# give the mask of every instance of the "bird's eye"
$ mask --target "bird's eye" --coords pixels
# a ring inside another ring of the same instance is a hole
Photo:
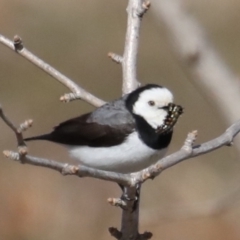
[[[154,106],[155,104],[155,102],[154,101],[150,101],[147,103],[151,106]]]

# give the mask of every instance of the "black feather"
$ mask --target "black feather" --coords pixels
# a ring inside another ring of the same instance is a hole
[[[137,130],[140,138],[145,144],[154,149],[161,149],[167,147],[171,140],[172,132],[164,135],[158,134],[156,132],[142,117],[132,114],[132,107],[137,100],[138,100],[139,94],[145,90],[153,88],[162,88],[161,86],[153,84],[149,84],[139,88],[132,92],[132,93],[112,102],[108,103],[97,109],[91,113],[87,113],[78,117],[66,121],[56,126],[51,133],[34,137],[26,138],[25,141],[38,140],[46,140],[67,145],[78,146],[103,147],[108,147],[115,146],[122,143],[133,131]]]
[[[91,112],[78,117],[65,121],[54,128],[54,129],[51,133],[39,136],[24,139],[27,141],[36,140],[46,140],[58,143],[75,146],[105,147],[114,146],[119,144],[123,142],[126,138],[133,130],[133,124],[123,124],[119,125],[115,119],[115,126],[112,126],[100,124],[91,120]]]
[[[42,135],[32,137],[26,138],[25,137],[24,141],[28,141],[39,140],[49,140],[50,136],[50,134],[46,134]]]

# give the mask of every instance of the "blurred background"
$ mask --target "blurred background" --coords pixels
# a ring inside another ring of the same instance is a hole
[[[94,94],[107,101],[113,100],[121,95],[121,67],[107,58],[107,53],[111,51],[121,54],[124,46],[126,25],[126,10],[127,1],[93,0],[84,1],[78,0],[61,1],[1,0],[0,5],[1,34],[12,39],[15,34],[20,35],[28,49]],[[120,190],[116,184],[87,178],[66,177],[47,169],[17,163],[5,158],[0,153],[0,240],[78,239],[113,239],[106,230],[112,226],[120,227],[121,209],[111,207],[107,202],[107,197],[120,197]],[[240,190],[239,181],[240,165],[238,153],[234,148],[224,147],[212,153],[181,163],[167,170],[153,181],[148,181],[143,185],[140,215],[140,231],[150,230],[154,235],[154,239],[177,240],[186,239],[203,240],[240,239]],[[209,140],[221,134],[227,126],[216,107],[206,96],[206,92],[198,90],[180,66],[173,53],[162,22],[156,19],[150,10],[144,17],[141,30],[138,69],[138,77],[142,83],[157,83],[166,86],[174,92],[176,102],[185,107],[185,113],[177,125],[169,153],[176,151],[181,147],[188,132],[195,129],[199,131],[198,143]],[[59,122],[95,109],[82,101],[76,101],[66,104],[60,102],[58,97],[70,91],[55,80],[4,46],[0,44],[0,101],[6,113],[17,124],[31,117],[34,121],[34,125],[24,136],[30,136],[46,132]],[[216,48],[229,66],[238,74],[240,54],[239,46],[240,38],[240,2],[235,0],[217,0],[201,1],[187,0],[186,4],[191,13],[202,24]],[[44,142],[34,142],[28,144],[31,155],[53,159],[63,162],[70,162],[63,148],[57,145]],[[0,120],[0,150],[16,149],[15,135]]]

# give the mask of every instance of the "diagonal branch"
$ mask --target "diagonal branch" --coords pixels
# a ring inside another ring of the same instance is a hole
[[[196,136],[196,131],[189,133],[184,145],[180,150],[159,160],[157,163],[139,172],[131,174],[135,178],[135,182],[138,183],[147,179],[156,177],[158,175],[163,171],[185,160],[192,158],[211,152],[220,148],[224,146],[232,146],[233,140],[240,131],[240,120],[230,126],[222,135],[207,142],[194,146],[190,149],[185,147],[187,142],[188,144],[188,140],[192,138],[192,134]],[[196,137],[192,140],[192,144],[195,141]]]
[[[31,119],[27,120],[23,123],[17,128],[7,117],[4,113],[2,107],[0,103],[0,116],[6,124],[15,134],[18,145],[18,151],[20,156],[23,156],[27,154],[27,148],[23,138],[22,132],[26,130],[30,127],[31,127],[33,122]]]
[[[71,90],[74,95],[72,99],[67,96],[61,97],[61,100],[69,101],[75,99],[82,99],[87,102],[95,106],[100,106],[104,104],[105,102],[85,90],[70,79],[42,60],[25,48],[23,45],[21,38],[17,36],[14,37],[14,42],[13,42],[2,35],[0,35],[0,43],[1,43],[13,50],[33,64],[57,80],[65,86]]]

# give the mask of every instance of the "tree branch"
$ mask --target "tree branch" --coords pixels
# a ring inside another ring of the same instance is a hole
[[[59,98],[64,101],[70,101],[76,99],[81,99],[97,107],[103,105],[105,102],[85,90],[70,79],[42,60],[36,56],[24,47],[21,38],[17,36],[14,37],[14,42],[13,42],[2,35],[0,35],[0,43],[4,44],[4,45],[13,50],[33,64],[57,80],[72,91],[73,95],[64,95],[63,97]],[[70,97],[68,96],[72,96],[72,98]]]
[[[122,63],[123,75],[123,84],[122,91],[123,89],[123,94],[126,94],[132,91],[138,87],[137,72],[137,57],[139,41],[139,34],[141,22],[143,15],[146,11],[146,6],[150,6],[149,2],[145,4],[144,0],[129,0],[129,3],[127,8],[128,18],[127,29],[126,33],[125,46]],[[145,11],[142,10],[145,9]]]
[[[125,45],[123,57],[121,62],[122,64],[123,80],[122,91],[123,95],[128,93],[136,89],[139,84],[137,78],[137,59],[139,40],[139,36],[141,21],[144,14],[150,6],[149,2],[145,3],[145,0],[129,0],[127,10],[128,17],[126,34],[125,41]],[[138,231],[139,225],[139,211],[140,193],[139,195],[139,200],[137,206],[133,207],[136,209],[133,211],[122,211],[121,232],[121,240],[126,240],[131,239],[135,240],[140,239],[140,235]],[[137,189],[136,188],[126,187],[126,193],[130,199],[135,199],[137,195]],[[127,209],[131,209],[133,208],[132,204],[129,200],[127,203]],[[144,236],[141,237],[144,239]]]
[[[18,145],[18,151],[20,155],[26,155],[27,153],[27,148],[23,138],[22,132],[26,130],[30,127],[31,127],[33,122],[31,119],[27,120],[23,123],[17,128],[6,116],[3,111],[1,104],[0,105],[0,116],[6,124],[15,134]]]

